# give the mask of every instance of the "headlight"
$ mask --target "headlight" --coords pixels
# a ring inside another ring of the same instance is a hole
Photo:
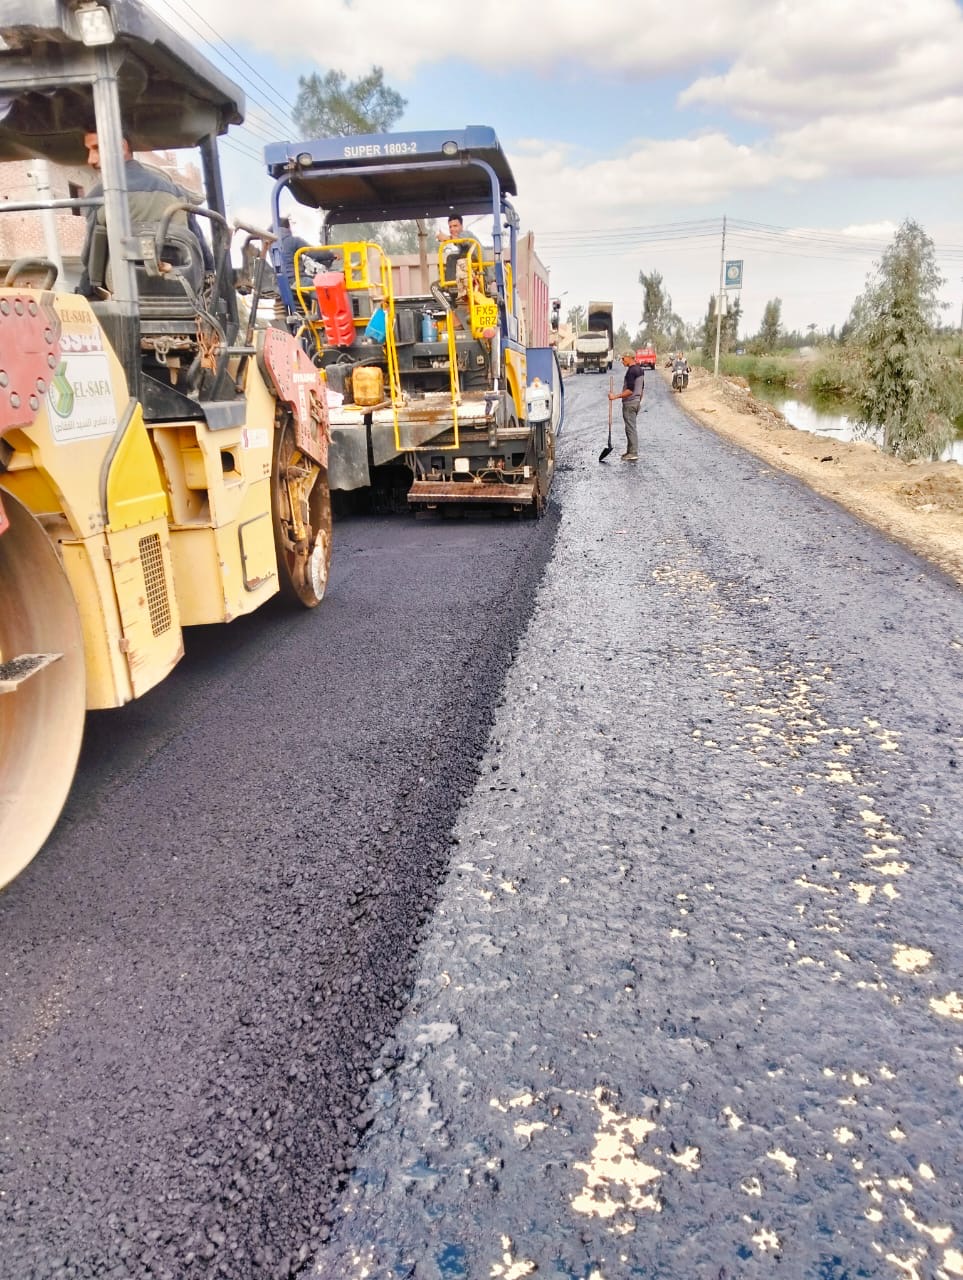
[[[85,46],[92,47],[114,43],[115,35],[111,14],[108,9],[99,5],[89,5],[77,9],[76,13],[81,40]]]

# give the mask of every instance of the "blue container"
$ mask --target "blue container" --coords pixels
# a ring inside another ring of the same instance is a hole
[[[379,306],[373,314],[365,330],[364,336],[369,339],[379,343],[384,343],[386,336],[386,314],[383,307]]]
[[[432,342],[435,338],[435,326],[433,318],[430,312],[426,311],[422,314],[421,333],[422,342]]]

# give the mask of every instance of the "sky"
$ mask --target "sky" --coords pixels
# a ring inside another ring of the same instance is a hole
[[[516,178],[521,229],[531,231],[564,313],[595,298],[614,301],[615,321],[634,333],[641,317],[640,271],[661,273],[676,312],[687,322],[700,322],[719,283],[721,262],[743,261],[741,338],[757,331],[766,302],[778,296],[787,329],[840,327],[901,221],[916,220],[935,243],[947,323],[963,323],[963,4],[958,0],[688,0],[684,6],[645,6],[616,0],[474,0],[467,5],[417,0],[146,0],[153,9],[239,83],[247,95],[247,123],[230,134],[221,153],[231,214],[264,224],[271,188],[262,163],[265,141],[298,138],[290,116],[300,77],[335,69],[354,79],[377,65],[407,103],[395,131],[487,125],[494,128]],[[294,216],[296,230],[312,231],[311,221]]]

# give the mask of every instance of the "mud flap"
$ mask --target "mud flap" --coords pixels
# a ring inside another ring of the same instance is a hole
[[[356,425],[344,426],[332,426],[330,430],[331,438],[329,453],[328,483],[331,490],[353,490],[366,487],[371,484],[368,453],[368,432],[362,421]]]

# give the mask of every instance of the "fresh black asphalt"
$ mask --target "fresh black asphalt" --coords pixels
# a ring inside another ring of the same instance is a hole
[[[935,570],[800,485],[688,421],[659,378],[649,375],[638,464],[596,461],[605,436],[605,379],[573,376],[551,514],[545,522],[354,519],[339,524],[331,595],[315,614],[271,613],[192,636],[183,668],[139,704],[93,717],[73,799],[47,850],[1,898],[0,1278],[270,1276],[650,1280],[944,1278],[963,1274],[960,1170],[963,1009],[959,842],[963,611],[959,589]]]

